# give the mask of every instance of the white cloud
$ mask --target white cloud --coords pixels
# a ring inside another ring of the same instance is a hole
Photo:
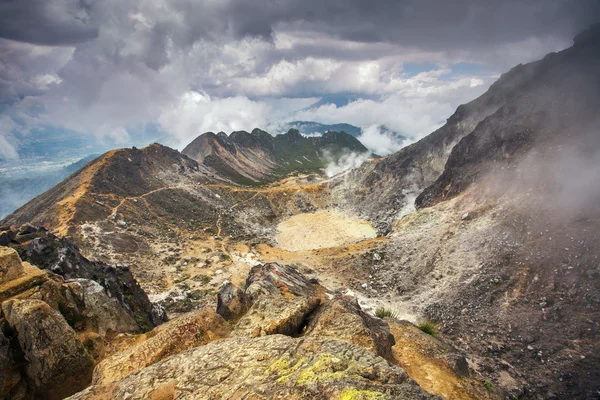
[[[158,122],[165,131],[176,138],[179,148],[183,147],[199,135],[208,131],[218,132],[223,131],[229,133],[236,130],[249,130],[255,127],[264,126],[271,109],[268,105],[262,102],[255,102],[241,96],[235,97],[213,99],[206,94],[194,91],[190,91],[183,94],[178,102],[163,110],[158,118]]]

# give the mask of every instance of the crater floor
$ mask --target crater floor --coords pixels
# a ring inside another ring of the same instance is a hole
[[[313,213],[304,213],[295,215],[282,221],[277,227],[276,241],[279,248],[289,251],[309,250],[334,247],[377,237],[377,231],[370,223],[338,210],[326,210]]]

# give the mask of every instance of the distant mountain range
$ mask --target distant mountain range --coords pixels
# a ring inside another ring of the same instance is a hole
[[[183,149],[183,154],[214,170],[221,176],[242,184],[255,184],[278,179],[283,177],[294,171],[305,172],[316,172],[345,153],[368,153],[368,149],[356,138],[345,132],[327,131],[318,137],[305,137],[296,129],[290,129],[287,133],[274,136],[257,128],[250,133],[243,131],[232,132],[229,136],[222,132],[216,134],[208,132],[201,135]]]

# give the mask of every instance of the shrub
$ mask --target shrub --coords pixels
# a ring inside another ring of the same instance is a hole
[[[375,314],[378,318],[382,318],[382,319],[387,317],[396,319],[397,318],[397,314],[393,312],[390,308],[383,307],[379,307],[378,309],[377,307]]]
[[[488,392],[491,393],[492,393],[494,389],[494,385],[493,384],[490,380],[486,379],[483,383],[483,385]]]
[[[423,332],[430,335],[434,336],[438,333],[439,329],[439,328],[438,324],[430,320],[425,318],[418,321],[418,328]]]

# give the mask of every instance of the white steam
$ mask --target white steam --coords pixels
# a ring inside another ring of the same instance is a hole
[[[374,153],[383,156],[390,154],[397,151],[411,142],[407,139],[401,138],[395,135],[391,132],[382,130],[380,126],[374,125],[369,126],[369,127],[362,129],[362,132],[358,139],[361,143]]]
[[[344,154],[336,160],[329,163],[326,168],[325,171],[327,177],[332,177],[345,171],[355,168],[359,167],[365,161],[369,158],[369,153],[363,153],[352,152]]]

